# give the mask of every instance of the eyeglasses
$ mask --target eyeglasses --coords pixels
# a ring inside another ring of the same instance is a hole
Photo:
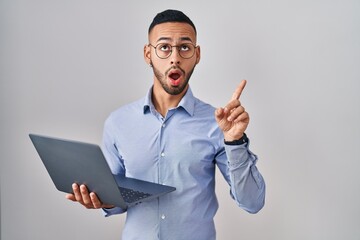
[[[155,46],[151,45],[153,44],[148,44],[148,45],[153,47],[157,56],[162,59],[165,59],[169,57],[172,53],[172,49],[175,47],[176,47],[180,56],[185,59],[189,59],[189,58],[193,57],[196,48],[198,47],[191,43],[184,43],[180,45],[177,45],[173,46],[167,43],[160,43]]]

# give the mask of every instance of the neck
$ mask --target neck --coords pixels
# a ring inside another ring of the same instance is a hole
[[[184,90],[184,91],[179,94],[175,95],[171,95],[166,92],[162,87],[160,88],[154,85],[153,88],[152,97],[152,101],[157,112],[161,114],[164,118],[165,117],[167,112],[169,109],[177,107],[179,103],[185,94],[188,88],[188,85]]]

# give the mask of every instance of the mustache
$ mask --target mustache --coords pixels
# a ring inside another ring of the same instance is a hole
[[[184,75],[185,75],[185,71],[181,68],[177,66],[173,66],[171,67],[167,70],[166,69],[165,76],[169,75],[167,74],[172,70],[176,70],[174,69],[180,70],[183,74]]]

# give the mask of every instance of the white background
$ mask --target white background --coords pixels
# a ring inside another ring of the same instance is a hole
[[[252,117],[247,133],[251,139],[251,148],[260,158],[258,166],[266,181],[267,187],[266,206],[259,214],[251,215],[238,208],[229,195],[229,189],[224,180],[218,175],[217,190],[220,206],[216,219],[217,235],[219,240],[244,239],[298,240],[311,239],[360,239],[360,129],[360,2],[355,0],[305,1],[266,0],[254,1],[193,1],[37,0],[0,0],[0,107],[1,214],[1,240],[26,239],[36,240],[61,239],[120,239],[125,214],[104,219],[98,210],[87,210],[66,200],[63,194],[55,189],[28,137],[31,132],[101,144],[103,122],[110,112],[122,105],[142,97],[152,84],[152,72],[143,59],[143,47],[147,42],[147,29],[156,13],[169,8],[180,9],[193,20],[198,30],[198,42],[202,51],[202,58],[190,81],[194,95],[217,107],[225,104],[242,78],[249,79],[241,101]]]

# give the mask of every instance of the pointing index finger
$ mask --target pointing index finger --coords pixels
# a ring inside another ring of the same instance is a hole
[[[232,96],[231,100],[239,100],[240,97],[244,88],[245,88],[247,82],[246,80],[242,80],[241,82],[236,89]]]

